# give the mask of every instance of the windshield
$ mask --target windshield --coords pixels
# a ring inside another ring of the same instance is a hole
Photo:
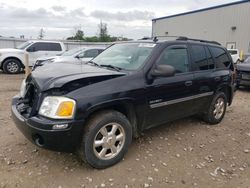
[[[109,65],[123,69],[130,70],[135,70],[139,68],[144,62],[151,53],[153,48],[156,45],[152,43],[124,43],[122,44],[116,44],[104,51],[99,55],[95,58],[92,61],[100,65]]]
[[[79,52],[85,49],[83,48],[76,48],[69,50],[63,53],[62,56],[71,56],[75,55]]]
[[[25,42],[16,47],[16,49],[21,49],[22,50],[29,46],[29,45],[33,43],[34,42],[28,41],[26,42]]]

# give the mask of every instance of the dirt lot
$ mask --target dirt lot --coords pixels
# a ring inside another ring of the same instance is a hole
[[[236,93],[235,99],[233,105],[227,109],[226,115],[222,123],[216,126],[209,126],[199,120],[192,118],[183,119],[145,132],[139,139],[134,140],[127,154],[122,162],[110,168],[103,170],[97,170],[79,162],[76,157],[72,154],[59,153],[38,148],[29,142],[17,129],[11,119],[10,112],[10,106],[11,98],[19,91],[19,87],[24,75],[5,75],[0,72],[0,125],[1,129],[0,134],[0,187],[53,187],[57,188],[74,187],[157,187],[214,187],[237,188],[235,187],[250,188],[250,119],[249,115],[250,109],[250,90],[241,90]]]

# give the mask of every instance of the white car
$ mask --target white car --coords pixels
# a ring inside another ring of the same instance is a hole
[[[29,66],[33,66],[35,63],[37,58],[42,56],[44,57],[45,56],[49,57],[50,56],[54,56],[61,53],[65,51],[65,47],[63,43],[62,42],[50,41],[37,41],[31,40],[33,41],[28,41],[22,44],[15,49],[10,49],[12,48],[6,49],[0,49],[0,69],[1,69],[6,73],[12,74],[19,73],[25,67],[24,63],[25,59],[25,53],[29,53]]]
[[[240,61],[240,59],[239,50],[237,49],[227,49],[230,54],[232,58],[234,63],[238,63],[236,62]]]
[[[105,47],[84,47],[82,48],[75,48],[65,52],[61,54],[56,56],[46,57],[41,57],[37,59],[35,66],[39,66],[45,63],[52,62],[66,62],[64,61],[71,62],[87,62],[89,61],[98,55],[103,51],[105,50]]]

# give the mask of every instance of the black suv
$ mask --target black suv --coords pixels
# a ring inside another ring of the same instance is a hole
[[[76,151],[80,154],[81,158],[95,168],[104,168],[119,162],[124,156],[133,137],[138,136],[143,130],[181,118],[197,114],[210,124],[217,124],[223,119],[227,106],[232,103],[234,87],[233,73],[234,69],[232,60],[226,49],[214,42],[196,40],[185,38],[180,38],[173,41],[141,41],[122,43],[113,45],[87,64],[73,64],[69,62],[46,64],[36,69],[22,84],[20,94],[14,97],[12,103],[12,115],[17,126],[27,138],[38,146],[54,150],[72,152]]]

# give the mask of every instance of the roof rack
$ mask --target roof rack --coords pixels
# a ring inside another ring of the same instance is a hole
[[[179,37],[175,40],[181,40],[188,41],[188,40],[200,42],[209,43],[218,45],[222,45],[218,42],[214,41],[203,40],[199,39],[194,39],[186,37]]]

